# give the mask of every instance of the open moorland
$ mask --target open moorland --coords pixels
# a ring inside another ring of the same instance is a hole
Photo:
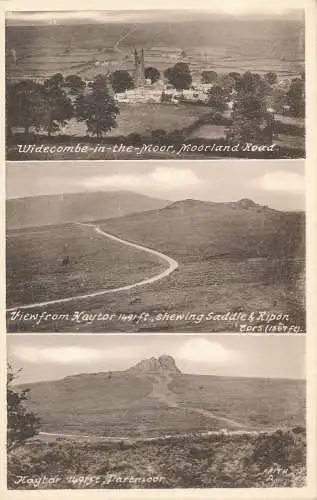
[[[8,455],[8,480],[10,488],[33,489],[36,478],[48,475],[60,479],[49,484],[42,481],[38,488],[63,488],[200,487],[234,487],[303,486],[305,482],[305,382],[300,380],[266,379],[189,375],[179,372],[171,355],[142,361],[126,371],[80,374],[53,381],[28,384],[31,396],[27,406],[41,418],[40,434]],[[18,482],[19,475],[25,475],[30,482]],[[137,477],[137,481],[127,479],[120,481],[120,477]]]
[[[41,431],[63,436],[76,435],[116,438],[158,437],[164,435],[192,432],[219,431],[223,429],[234,431],[250,431],[271,430],[305,425],[305,383],[299,380],[221,377],[205,375],[192,375],[175,372],[127,372],[109,372],[90,374],[80,374],[49,382],[41,382],[30,385],[30,395],[29,408],[40,416],[42,422]]]
[[[7,321],[10,332],[28,328],[37,331],[86,331],[87,325],[95,331],[239,331],[246,319],[207,316],[211,312],[219,314],[270,311],[277,314],[269,322],[269,326],[285,325],[286,330],[267,330],[268,333],[304,332],[305,328],[304,277],[305,263],[304,214],[299,212],[282,212],[258,205],[248,199],[230,203],[216,203],[186,200],[170,204],[163,208],[94,222],[94,226],[72,226],[44,228],[45,239],[37,234],[19,232],[8,235],[7,268],[9,298],[11,306],[23,305],[23,299],[31,302],[32,285],[42,290],[34,302],[34,312],[42,312],[35,303],[45,300],[62,298],[69,294],[76,296],[96,292],[101,289],[130,285],[149,278],[174,265],[174,269],[161,279],[128,289],[69,303],[47,304],[46,310],[64,315],[61,320],[26,325],[17,318]],[[71,319],[74,311],[87,310],[92,316],[74,324]],[[252,332],[261,333],[268,322],[254,319]],[[94,322],[93,318],[100,313],[112,314],[112,321],[104,320]],[[112,242],[103,234],[96,234],[96,228],[123,240]],[[71,257],[66,267],[58,260],[66,255]],[[146,247],[147,251],[128,247],[125,243]],[[164,254],[163,259],[154,252]],[[51,279],[48,287],[46,279]]]
[[[140,251],[108,239],[93,231],[91,227],[72,224],[63,226],[52,226],[23,231],[9,232],[7,242],[7,303],[9,307],[42,302],[80,294],[94,292],[100,289],[121,287],[141,280],[145,277],[157,274],[166,267],[159,260],[146,252]]]
[[[180,488],[235,488],[304,487],[306,483],[306,439],[302,431],[295,430],[280,430],[258,434],[220,434],[206,437],[192,436],[166,440],[110,443],[62,439],[52,443],[35,442],[27,445],[8,456],[8,489],[75,489]],[[44,474],[52,479],[50,483],[43,478]],[[24,481],[20,482],[23,475]]]

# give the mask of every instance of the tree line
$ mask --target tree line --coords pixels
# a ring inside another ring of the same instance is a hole
[[[6,93],[6,118],[7,132],[9,136],[13,127],[23,127],[25,136],[28,136],[32,127],[37,131],[45,130],[49,137],[55,132],[60,131],[72,117],[85,122],[89,133],[100,137],[116,126],[116,118],[119,113],[119,109],[110,91],[107,77],[99,74],[90,85],[88,92],[82,92],[87,85],[82,80],[77,79],[75,74],[65,78],[59,73],[41,83],[30,80],[22,80],[13,84],[7,84]]]
[[[100,138],[117,126],[117,118],[120,112],[114,94],[133,87],[133,79],[126,70],[117,70],[109,76],[99,74],[88,84],[77,75],[70,75],[65,78],[62,74],[58,73],[40,83],[32,80],[24,80],[14,83],[7,82],[6,91],[6,124],[8,138],[12,133],[12,128],[23,128],[26,138],[32,130],[46,132],[49,137],[63,128],[71,118],[75,118],[80,122],[85,122],[88,133]],[[232,125],[228,131],[227,138],[229,142],[244,141],[263,142],[263,129],[272,132],[274,119],[267,111],[269,100],[273,107],[279,109],[287,103],[291,115],[301,117],[305,116],[305,84],[304,75],[293,79],[287,92],[274,88],[277,78],[276,73],[270,72],[263,77],[256,73],[248,72],[241,74],[237,72],[218,74],[214,71],[203,71],[201,77],[202,83],[212,84],[207,92],[208,98],[206,105],[221,113],[226,109],[229,101],[233,101],[232,116]],[[178,90],[189,89],[192,83],[192,76],[187,63],[178,63],[164,72],[165,77],[172,87]],[[147,67],[144,74],[152,83],[160,79],[160,73],[155,67]],[[164,101],[164,92],[161,99]]]

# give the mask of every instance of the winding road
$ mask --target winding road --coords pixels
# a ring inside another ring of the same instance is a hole
[[[163,434],[159,436],[148,437],[126,436],[103,436],[90,434],[86,435],[82,434],[71,434],[56,432],[46,432],[42,431],[38,434],[48,438],[56,438],[83,439],[113,442],[123,441],[130,442],[149,442],[153,441],[174,439],[176,437],[181,439],[189,436],[201,437],[225,435],[258,435],[269,431],[250,430],[247,425],[232,419],[222,416],[216,414],[211,411],[195,406],[190,406],[177,400],[177,395],[168,387],[172,379],[172,375],[168,372],[162,372],[158,374],[151,373],[152,384],[152,388],[149,394],[143,399],[149,398],[157,399],[170,408],[178,408],[194,412],[202,415],[205,417],[231,427],[231,429],[224,428],[220,430],[200,431],[195,430],[177,434]]]
[[[157,399],[170,408],[179,408],[190,411],[195,412],[213,420],[217,421],[235,428],[236,429],[228,429],[204,431],[196,431],[177,434],[163,434],[159,436],[148,437],[126,436],[103,436],[90,434],[86,435],[82,434],[71,434],[56,432],[46,432],[42,431],[38,434],[48,438],[88,439],[89,440],[94,439],[100,441],[117,442],[121,441],[132,442],[149,442],[163,439],[165,440],[174,439],[175,437],[182,438],[192,436],[197,437],[227,435],[258,435],[262,431],[251,430],[245,425],[235,420],[222,416],[217,415],[210,411],[202,408],[189,406],[176,400],[176,394],[169,389],[169,384],[173,377],[168,373],[161,373],[158,375],[152,375],[152,381],[153,383],[151,392],[145,397]]]
[[[174,408],[180,408],[185,409],[192,412],[200,414],[215,421],[222,422],[226,425],[240,429],[246,429],[247,426],[235,420],[222,416],[220,416],[212,412],[212,411],[201,408],[195,406],[191,406],[186,403],[179,402],[177,399],[176,394],[169,389],[169,385],[172,380],[171,375],[167,373],[163,373],[158,376],[154,376],[154,382],[151,393],[148,396],[158,399],[169,407]]]
[[[96,233],[122,244],[138,250],[146,252],[155,256],[168,265],[168,267],[163,271],[151,277],[138,282],[111,289],[104,289],[94,292],[46,301],[11,307],[7,309],[7,312],[11,312],[24,309],[30,309],[71,302],[79,300],[88,299],[104,295],[128,290],[153,283],[162,279],[168,276],[178,268],[178,262],[170,257],[160,252],[139,244],[134,243],[115,236],[102,230],[98,225],[90,223],[79,223],[78,221],[77,225],[84,227],[92,227]]]

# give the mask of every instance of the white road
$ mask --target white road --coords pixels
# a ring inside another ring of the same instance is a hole
[[[113,235],[104,231],[97,225],[90,223],[78,223],[76,224],[84,227],[88,226],[93,228],[95,232],[117,242],[141,251],[146,252],[155,256],[168,265],[168,267],[163,271],[151,277],[138,282],[111,289],[104,289],[94,292],[46,301],[12,307],[7,309],[7,312],[11,312],[24,309],[33,309],[39,307],[43,307],[82,300],[113,293],[130,290],[137,287],[151,284],[168,276],[178,268],[178,262],[170,257],[160,252],[139,244],[133,243]]]
[[[147,442],[165,440],[171,440],[177,438],[182,439],[188,437],[200,437],[215,436],[226,435],[230,436],[241,435],[258,435],[276,432],[273,430],[262,431],[252,430],[230,430],[224,429],[219,431],[205,431],[201,432],[197,431],[179,434],[172,434],[150,437],[142,437],[130,436],[132,437],[123,436],[119,437],[94,435],[69,434],[63,433],[39,432],[39,436],[56,438],[77,439],[82,439],[112,442],[118,442],[122,441],[131,442]]]

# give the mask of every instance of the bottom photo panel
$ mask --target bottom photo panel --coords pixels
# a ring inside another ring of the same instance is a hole
[[[73,489],[259,488],[306,487],[306,445],[305,336],[177,335],[16,335],[8,335],[7,426],[7,485],[10,490]]]

